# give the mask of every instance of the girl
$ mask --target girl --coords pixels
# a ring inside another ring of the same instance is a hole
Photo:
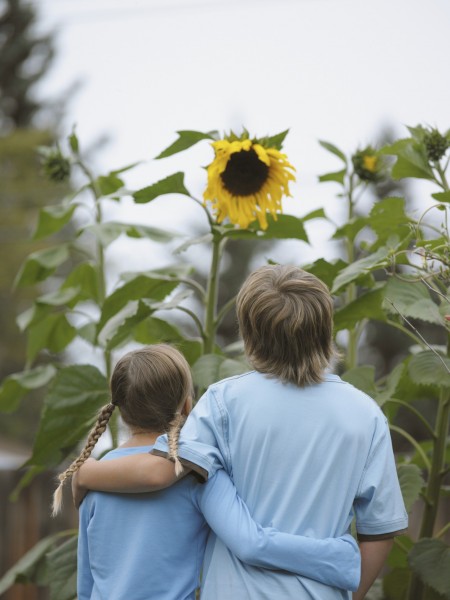
[[[240,560],[259,567],[287,570],[306,577],[319,579],[325,584],[347,589],[356,589],[359,580],[360,558],[357,545],[351,536],[333,539],[320,540],[282,533],[273,528],[263,528],[253,521],[246,506],[240,499],[228,475],[221,469],[205,485],[200,485],[192,473],[162,491],[144,494],[120,494],[89,492],[80,508],[78,559],[78,600],[194,600],[210,526],[221,539]],[[121,447],[108,453],[102,460],[151,451],[157,436],[167,432],[169,441],[169,456],[175,463],[178,474],[182,469],[177,457],[178,435],[185,416],[191,409],[193,386],[189,366],[178,350],[166,345],[153,345],[128,353],[116,365],[111,380],[111,403],[101,409],[97,422],[81,454],[66,471],[59,476],[60,484],[54,495],[54,515],[60,510],[62,486],[80,467],[89,456],[117,405],[123,420],[130,428],[130,437]]]

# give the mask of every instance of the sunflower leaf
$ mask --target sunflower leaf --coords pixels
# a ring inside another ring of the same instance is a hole
[[[151,185],[136,191],[132,196],[136,203],[148,203],[161,195],[177,193],[189,196],[191,195],[184,185],[184,172],[177,172]]]
[[[319,139],[319,144],[325,149],[339,158],[347,165],[347,159],[344,153],[338,148],[334,145],[326,141],[320,140]]]
[[[267,147],[274,148],[277,150],[281,150],[282,148],[283,143],[289,131],[289,129],[286,130],[275,135],[264,138],[264,145]]]
[[[392,176],[395,180],[409,177],[427,179],[432,180],[434,176],[431,168],[428,163],[428,160],[424,146],[418,143],[412,138],[401,139],[381,149],[379,153],[397,156],[397,160],[392,169]]]
[[[419,574],[420,578],[428,585],[448,599],[450,598],[450,548],[442,539],[422,538],[412,549],[408,556],[408,562],[413,571]]]
[[[247,239],[251,238],[262,239],[298,239],[310,243],[303,223],[303,219],[289,215],[279,214],[276,220],[269,214],[267,218],[268,226],[266,230],[262,230],[258,228],[258,222],[256,221],[250,224],[248,229],[230,229],[226,234],[227,237],[235,239]]]
[[[432,196],[434,198],[440,202],[450,202],[450,191],[445,191],[447,192],[441,192],[433,193]]]
[[[218,133],[217,131],[212,131],[205,133],[199,132],[197,131],[183,130],[181,131],[177,131],[178,139],[172,144],[158,155],[156,159],[164,158],[185,150],[203,140],[208,139],[215,140]]]
[[[347,170],[345,169],[335,172],[326,173],[326,174],[319,176],[319,182],[336,182],[342,185],[344,184],[344,180]]]

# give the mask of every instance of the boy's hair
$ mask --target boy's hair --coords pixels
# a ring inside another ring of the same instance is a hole
[[[112,375],[110,385],[112,402],[101,408],[96,422],[88,437],[85,447],[75,461],[62,473],[58,476],[60,483],[54,494],[52,516],[58,514],[62,505],[62,489],[65,481],[73,475],[89,457],[98,440],[106,428],[109,420],[117,405],[124,423],[132,428],[154,433],[168,433],[169,451],[168,458],[175,462],[175,470],[177,475],[181,473],[182,467],[177,455],[179,432],[184,421],[181,411],[185,402],[193,398],[193,383],[189,365],[181,353],[165,343],[141,348],[128,353],[117,362]]]
[[[332,339],[333,323],[333,302],[327,286],[315,276],[295,266],[268,265],[260,268],[250,274],[242,286],[237,297],[237,315],[247,357],[256,370],[302,387],[308,384],[318,383],[322,380],[324,372],[337,355]]]

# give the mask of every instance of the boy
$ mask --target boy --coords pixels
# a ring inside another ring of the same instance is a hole
[[[204,477],[211,476],[222,467],[229,473],[254,518],[265,526],[272,525],[283,531],[321,538],[339,536],[348,530],[355,515],[362,560],[361,584],[353,600],[362,599],[381,569],[392,544],[392,538],[407,529],[407,518],[397,478],[389,431],[385,417],[372,399],[328,372],[335,355],[332,339],[332,299],[325,285],[314,276],[296,267],[276,265],[262,267],[251,274],[244,283],[237,299],[237,315],[247,357],[256,371],[224,380],[210,387],[198,403],[181,432],[179,450],[181,462]],[[210,536],[205,557],[202,600],[261,599],[289,599],[328,600],[349,599],[351,593],[283,572],[264,570],[242,564],[215,536]],[[89,489],[140,491],[158,489],[172,483],[175,478],[173,466],[164,459],[149,455],[141,455],[121,469],[120,482],[111,460],[107,468],[87,462],[80,472],[78,484]],[[154,452],[167,457],[167,443],[163,436],[157,443]]]

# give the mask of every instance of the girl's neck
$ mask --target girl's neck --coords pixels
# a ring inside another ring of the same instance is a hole
[[[131,435],[125,443],[121,444],[121,447],[135,447],[153,445],[156,441],[156,439],[164,432],[151,432],[139,430],[131,431]]]

